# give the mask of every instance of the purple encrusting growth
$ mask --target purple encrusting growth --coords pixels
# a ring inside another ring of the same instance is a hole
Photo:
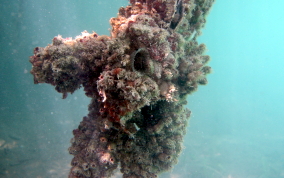
[[[212,69],[205,64],[209,61],[209,56],[203,55],[206,48],[204,44],[198,44],[196,39],[205,23],[205,18],[215,0],[130,0],[130,6],[120,8],[117,17],[110,20],[112,27],[111,36],[100,36],[95,33],[90,34],[85,31],[75,39],[68,38],[64,39],[60,36],[54,37],[52,44],[44,48],[38,46],[34,50],[34,55],[29,58],[33,66],[31,72],[34,76],[34,83],[48,83],[55,86],[56,91],[63,93],[63,98],[67,97],[67,93],[72,93],[82,86],[87,96],[92,98],[89,108],[89,113],[74,131],[69,151],[74,157],[71,163],[70,178],[107,178],[112,176],[115,171],[119,166],[124,178],[157,178],[159,173],[169,170],[176,164],[183,147],[182,144],[190,114],[189,110],[184,108],[187,95],[197,90],[198,84],[203,85],[207,83],[206,76]]]

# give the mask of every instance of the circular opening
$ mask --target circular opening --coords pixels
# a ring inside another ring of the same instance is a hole
[[[132,53],[131,57],[132,63],[132,67],[134,71],[135,71],[144,72],[142,73],[148,72],[149,69],[150,71],[151,66],[149,58],[149,55],[147,50],[143,48],[139,48],[138,50]]]
[[[145,71],[147,67],[146,60],[146,55],[142,53],[137,53],[134,59],[134,66],[135,70],[144,72]]]

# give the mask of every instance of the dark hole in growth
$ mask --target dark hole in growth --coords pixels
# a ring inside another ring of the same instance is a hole
[[[138,71],[143,72],[147,69],[146,58],[147,56],[141,52],[139,52],[135,55],[134,62],[134,69]]]
[[[147,72],[150,68],[150,66],[149,55],[147,50],[143,48],[139,48],[138,50],[132,53],[131,57],[132,65],[132,69],[135,71],[146,73],[147,73]]]

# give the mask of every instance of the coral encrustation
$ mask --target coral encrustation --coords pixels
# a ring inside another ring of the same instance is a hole
[[[107,178],[112,176],[115,171],[119,166],[124,178],[152,178],[157,177],[159,173],[169,170],[178,161],[178,157],[182,150],[183,137],[185,133],[190,111],[184,107],[186,103],[186,96],[196,90],[199,84],[203,85],[207,83],[205,76],[210,72],[211,68],[205,64],[209,61],[209,56],[203,55],[206,45],[197,43],[196,39],[205,23],[205,18],[215,0],[130,0],[130,6],[120,8],[117,18],[109,19],[112,27],[111,36],[100,36],[95,33],[89,33],[85,31],[75,39],[58,36],[54,37],[51,44],[44,48],[38,46],[34,50],[34,55],[29,58],[33,66],[31,72],[34,76],[34,83],[49,83],[66,98],[68,93],[72,93],[82,86],[87,96],[92,98],[89,108],[89,113],[73,132],[74,137],[71,141],[69,151],[74,157],[71,163],[70,178]]]

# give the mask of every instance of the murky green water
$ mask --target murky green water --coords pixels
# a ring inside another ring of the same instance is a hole
[[[185,147],[179,162],[172,171],[161,176],[167,178],[277,178],[284,177],[284,109],[284,86],[283,82],[284,74],[284,56],[283,52],[284,28],[283,2],[274,0],[270,1],[250,1],[234,2],[222,0],[217,0],[208,18],[208,22],[199,41],[206,43],[208,49],[207,53],[211,56],[212,60],[209,64],[213,69],[213,73],[208,76],[209,85],[199,87],[199,91],[188,97],[188,106],[193,113],[184,143]],[[116,16],[118,7],[128,5],[126,0],[113,0],[85,2],[72,0],[68,1],[42,1],[2,0],[0,6],[0,46],[0,99],[0,177],[6,178],[17,177],[56,178],[67,177],[71,157],[67,150],[72,134],[72,130],[77,127],[83,116],[87,114],[87,107],[89,100],[82,91],[78,91],[63,101],[60,94],[56,93],[52,87],[46,84],[34,85],[32,76],[29,72],[31,65],[28,60],[35,46],[46,46],[54,36],[60,34],[65,37],[74,37],[84,30],[95,31],[99,34],[109,34],[108,18]]]

